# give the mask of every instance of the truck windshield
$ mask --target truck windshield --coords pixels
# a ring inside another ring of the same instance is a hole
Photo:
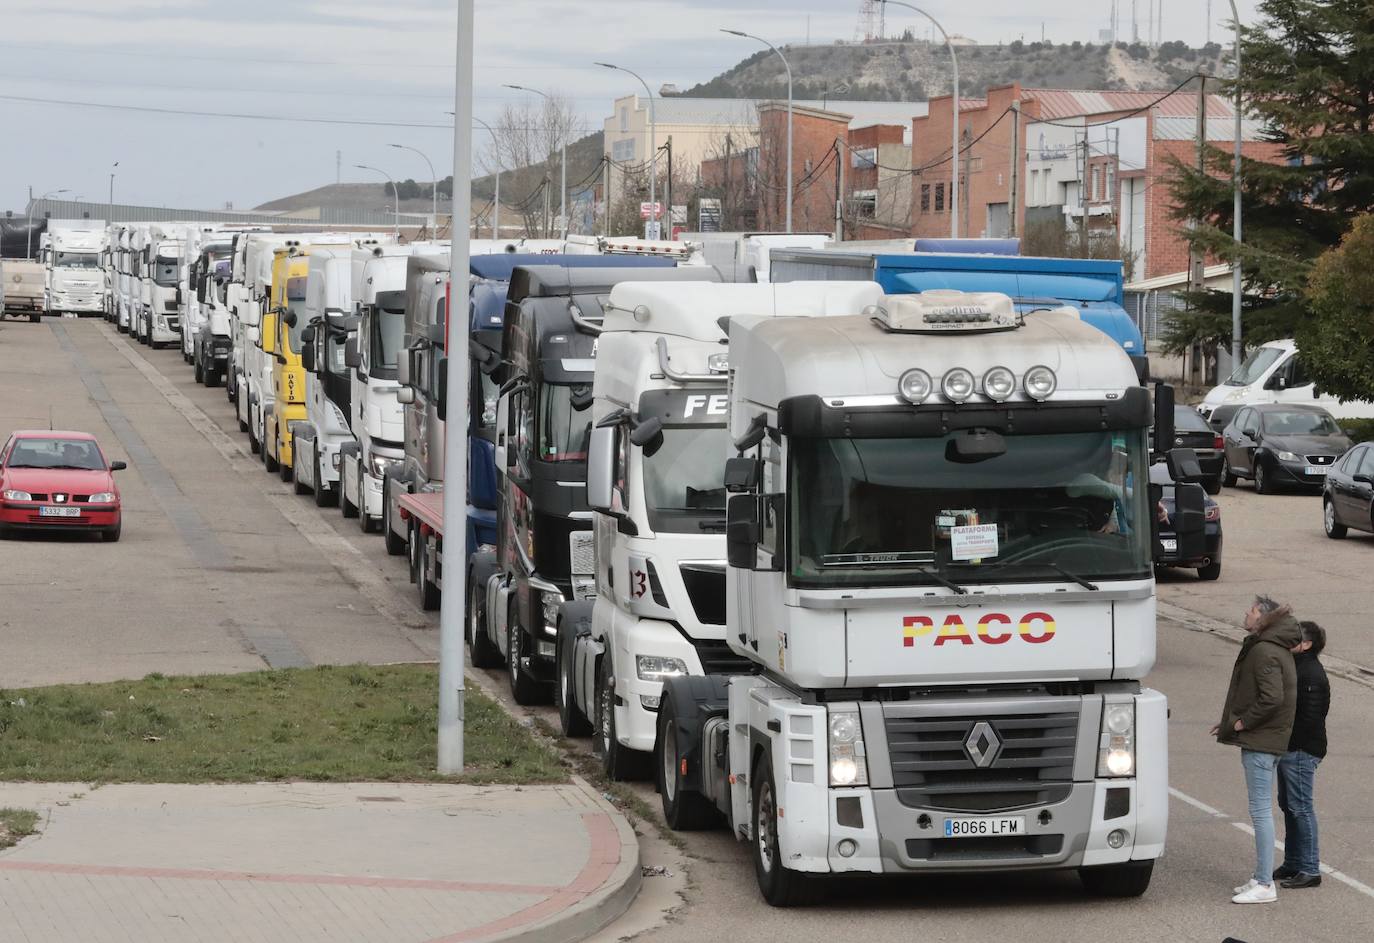
[[[177,286],[179,273],[179,260],[174,258],[158,257],[153,270],[153,278],[156,284],[166,287]]]
[[[644,457],[644,491],[651,530],[658,532],[701,533],[703,520],[723,520],[726,508],[724,481],[725,458],[730,452],[730,439],[725,426],[697,426],[664,428],[662,445],[650,456]]]
[[[289,312],[295,315],[294,325],[287,324],[284,318],[283,323],[287,331],[287,338],[291,352],[299,354],[302,346],[301,334],[306,326],[306,277],[293,277],[288,279],[286,294],[286,306]]]
[[[1007,435],[985,453],[954,440],[973,435],[964,431],[940,438],[894,439],[798,439],[791,442],[789,564],[793,585],[819,587],[866,585],[930,585],[946,580],[969,584],[1055,580],[1064,570],[1084,579],[1145,579],[1151,571],[1152,518],[1148,504],[1147,450],[1144,432],[1092,432],[1048,435]]]
[[[1247,386],[1258,382],[1274,363],[1286,352],[1282,349],[1273,347],[1260,347],[1253,351],[1224,383],[1229,386]]]
[[[397,367],[399,354],[403,345],[405,322],[404,309],[392,309],[378,308],[372,320],[372,349],[371,366],[374,370],[378,369],[394,371]]]
[[[580,411],[573,409],[572,402],[573,385],[545,384],[541,390],[539,438],[539,457],[542,462],[586,462],[590,430],[591,410],[587,409]]]
[[[98,254],[93,252],[59,251],[54,254],[53,266],[60,267],[94,268],[99,267]]]

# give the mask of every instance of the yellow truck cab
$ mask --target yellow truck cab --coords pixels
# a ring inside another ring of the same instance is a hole
[[[262,331],[264,350],[270,358],[272,381],[272,403],[264,411],[263,461],[268,471],[277,471],[284,482],[290,480],[293,466],[290,422],[306,419],[307,414],[305,376],[301,361],[301,333],[306,325],[304,316],[308,267],[308,252],[294,248],[277,251],[274,256],[270,313],[264,316]],[[269,338],[273,349],[268,353]]]

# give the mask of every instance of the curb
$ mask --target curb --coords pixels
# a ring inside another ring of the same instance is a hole
[[[618,860],[611,874],[595,889],[574,905],[535,925],[483,939],[486,943],[578,943],[612,923],[624,915],[639,893],[642,877],[638,839],[625,816],[581,777],[573,775],[571,781],[593,806],[614,825],[618,843]]]
[[[1244,641],[1248,633],[1232,625],[1174,604],[1156,599],[1157,615],[1192,631],[1212,635],[1239,646]],[[1367,688],[1374,689],[1374,670],[1323,652],[1322,663],[1328,673]]]

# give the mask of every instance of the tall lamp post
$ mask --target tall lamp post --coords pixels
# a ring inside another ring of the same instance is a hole
[[[400,232],[399,221],[399,193],[395,181],[384,171],[378,168],[368,165],[355,165],[355,168],[366,170],[378,173],[389,182],[393,190],[394,204],[394,234],[399,237]]]
[[[645,89],[649,108],[650,137],[649,144],[650,176],[650,205],[657,211],[656,188],[656,168],[657,158],[656,135],[656,119],[653,95],[646,81],[637,73],[627,68],[604,62],[597,62],[593,64],[609,69],[624,72],[638,80]],[[653,221],[655,234],[661,237],[661,232],[658,228],[658,221],[656,217]],[[671,223],[671,208],[670,210],[670,225]]]
[[[560,155],[561,173],[560,196],[560,215],[562,219],[561,233],[563,238],[567,239],[568,229],[567,204],[567,169],[566,134],[560,133]],[[528,92],[541,96],[551,107],[554,99],[544,91],[519,85],[507,84],[503,86],[509,89]]]
[[[794,125],[793,116],[793,81],[789,63],[784,55],[777,47],[758,36],[737,30],[721,29],[725,33],[744,38],[752,39],[766,46],[781,59],[786,72],[788,92],[788,119],[787,142],[787,199],[785,227],[787,233],[793,233],[793,205],[795,197],[794,185],[793,142]]]
[[[940,33],[949,51],[952,65],[952,113],[951,152],[952,174],[950,195],[951,205],[951,238],[959,238],[960,234],[959,170],[960,110],[960,82],[957,56],[954,45],[950,41],[949,36],[941,24],[926,11],[901,0],[880,0],[881,3],[902,7],[923,16],[933,24]],[[1019,149],[1019,142],[1013,142],[1013,147]]]
[[[1242,168],[1243,102],[1241,82],[1241,24],[1235,0],[1230,0],[1235,33],[1234,56],[1236,69],[1233,182],[1233,238],[1236,245],[1236,255],[1233,261],[1232,343],[1231,350],[1233,371],[1241,362],[1242,346],[1242,266],[1239,253],[1242,242]],[[1207,106],[1204,100],[1201,107]]]
[[[34,200],[30,198],[27,217],[26,250],[26,258],[32,259],[32,217]],[[62,188],[45,193],[38,199],[45,200],[55,195],[70,192],[69,188]]]
[[[422,157],[430,170],[432,182],[432,213],[431,226],[432,230],[437,230],[437,174],[432,163],[425,154],[416,148],[410,146],[392,143],[390,147],[411,151]]]
[[[109,175],[109,192],[107,216],[111,217],[106,220],[107,224],[113,222],[113,205],[115,173],[119,165],[119,161],[115,161],[112,165],[112,169]]]
[[[474,117],[473,121],[488,131],[492,136],[497,168],[495,174],[492,229],[493,239],[500,240],[499,216],[500,210],[500,190],[502,169],[499,151],[499,140],[493,128],[487,123],[481,119]]]

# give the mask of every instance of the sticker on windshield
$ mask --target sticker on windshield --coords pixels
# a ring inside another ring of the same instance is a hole
[[[999,550],[997,525],[993,524],[954,526],[951,531],[951,558],[958,561],[971,561],[998,556]]]

